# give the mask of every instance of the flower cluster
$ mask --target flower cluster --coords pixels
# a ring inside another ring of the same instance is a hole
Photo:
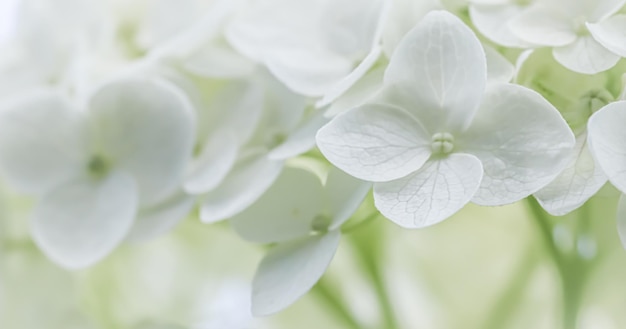
[[[457,11],[444,1],[372,0],[151,0],[21,0],[13,32],[0,43],[0,174],[10,187],[34,199],[29,232],[39,248],[56,264],[73,270],[94,265],[126,241],[143,241],[168,232],[197,209],[201,221],[208,224],[226,220],[245,241],[273,245],[259,265],[253,282],[252,307],[254,315],[268,315],[284,309],[306,293],[323,276],[337,248],[344,229],[372,188],[375,207],[385,218],[407,229],[423,228],[444,221],[469,203],[496,207],[534,196],[548,213],[559,216],[579,208],[608,182],[626,194],[626,106],[621,75],[626,72],[620,59],[626,56],[626,15],[620,14],[626,0],[469,0],[466,10]],[[626,201],[624,197],[619,208],[620,231],[626,244]]]

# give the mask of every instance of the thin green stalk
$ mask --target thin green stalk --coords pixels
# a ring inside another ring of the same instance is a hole
[[[329,311],[333,313],[337,319],[343,322],[346,329],[361,329],[360,325],[352,315],[352,314],[341,299],[341,298],[334,293],[335,289],[328,284],[327,279],[322,278],[314,287],[311,291],[322,300],[323,300]]]

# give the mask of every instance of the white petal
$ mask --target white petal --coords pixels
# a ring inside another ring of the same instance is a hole
[[[588,21],[593,22],[598,22],[607,18],[611,16],[617,12],[623,7],[626,2],[626,0],[589,0],[587,1],[583,1],[584,5],[582,9],[584,14],[588,17]]]
[[[617,211],[617,230],[622,244],[626,249],[626,195],[622,194],[619,200]]]
[[[269,158],[275,160],[284,160],[296,156],[313,148],[316,143],[315,138],[317,131],[329,121],[324,115],[321,110],[316,113],[314,113],[292,132],[289,135],[285,141],[270,151],[268,155]]]
[[[338,114],[365,104],[369,99],[379,93],[383,86],[383,79],[385,68],[381,66],[373,69],[364,76],[342,95],[332,103],[326,111],[325,116],[330,118],[335,116]]]
[[[517,36],[508,25],[509,21],[518,15],[523,12],[524,7],[506,4],[494,6],[492,5],[480,5],[478,4],[469,6],[469,11],[471,19],[479,32],[489,39],[497,44],[507,47],[520,48],[527,48],[530,44],[524,41]]]
[[[393,85],[414,101],[414,106],[405,109],[414,112],[427,127],[434,129],[462,129],[468,124],[479,105],[487,80],[485,54],[479,41],[471,30],[457,17],[445,11],[433,11],[426,15],[417,26],[406,35],[395,50],[385,74],[385,83]]]
[[[460,151],[476,155],[482,162],[485,174],[479,190],[471,201],[483,205],[499,205],[515,202],[535,192],[549,183],[564,169],[568,162],[569,156],[575,144],[575,138],[569,127],[556,109],[541,96],[532,90],[517,85],[507,84],[493,84],[488,90],[475,119],[466,134],[458,138]]]
[[[41,92],[27,95],[10,103],[6,103],[0,111],[0,166],[6,179],[17,188],[29,193],[41,193],[72,176],[86,167],[88,160],[88,145],[85,131],[86,125],[83,117],[71,108],[69,104],[59,95],[49,92]]]
[[[575,41],[578,37],[576,33],[572,18],[558,10],[553,10],[555,9],[541,4],[529,7],[511,20],[508,25],[515,35],[524,41],[533,44],[545,46],[562,46],[567,45]]]
[[[510,82],[513,78],[515,74],[515,67],[502,55],[498,51],[493,48],[489,46],[484,47],[487,63],[487,68],[488,82],[490,83],[497,82],[502,83],[506,83]]]
[[[382,44],[385,55],[389,58],[392,56],[393,52],[403,37],[429,12],[436,9],[442,9],[443,6],[439,0],[422,0],[418,1],[410,0],[390,0],[390,12],[386,20],[382,36]]]
[[[320,130],[317,135],[317,144],[320,150],[331,163],[353,176],[368,181],[386,181],[401,178],[421,167],[430,155],[430,136],[415,119],[401,109],[385,105],[368,104],[338,116]]]
[[[198,158],[192,164],[192,168],[187,177],[183,186],[185,191],[190,194],[199,194],[207,192],[213,189],[223,180],[234,165],[238,154],[240,142],[233,132],[221,130],[211,135]]]
[[[623,57],[626,57],[626,15],[616,15],[601,22],[593,24],[594,23],[587,23],[587,27],[595,40],[610,51]]]
[[[252,313],[256,316],[269,315],[280,311],[292,304],[312,288],[325,272],[333,257],[340,241],[340,233],[334,231],[324,235],[313,237],[290,243],[281,244],[271,249],[260,264],[253,280],[252,305]]]
[[[379,58],[382,52],[381,48],[379,46],[375,46],[371,51],[352,72],[337,82],[331,87],[320,101],[316,103],[316,107],[323,107],[329,105],[346,92],[361,79],[365,76],[367,72],[371,69]]]
[[[62,185],[52,190],[40,201],[35,210],[32,224],[33,236],[37,244],[53,261],[67,268],[81,268],[92,265],[107,255],[121,242],[132,225],[137,209],[137,191],[135,183],[130,175],[119,172],[114,172],[102,180],[97,180],[87,177],[76,179]]]
[[[231,223],[235,231],[245,239],[254,242],[264,243],[279,242],[308,236],[313,231],[312,222],[315,217],[323,213],[323,191],[321,182],[316,175],[306,170],[295,168],[285,168],[273,185],[252,205],[242,212],[231,218]]]
[[[581,134],[577,139],[577,143],[569,164],[551,183],[534,194],[536,198],[545,210],[551,214],[557,216],[562,216],[576,209],[582,205],[591,197],[607,182],[607,178],[600,167],[596,165],[587,145],[587,134]]]
[[[619,189],[622,193],[626,192],[626,157],[626,129],[624,129],[624,122],[626,122],[626,101],[618,101],[610,104],[602,108],[591,117],[588,122],[588,128],[589,134],[588,138],[590,150],[597,162],[602,168],[613,185]]]
[[[206,223],[216,222],[233,216],[241,212],[255,202],[271,185],[279,175],[283,166],[283,162],[270,160],[266,155],[259,156],[243,160],[238,163],[224,180],[217,188],[203,196],[200,215],[201,220]]]
[[[575,42],[566,46],[555,48],[553,50],[554,58],[561,64],[572,71],[585,74],[595,74],[609,69],[616,65],[620,58],[619,56],[613,53],[599,43],[592,36],[583,36],[578,38]]]
[[[93,127],[102,156],[115,165],[131,173],[137,181],[140,193],[140,200],[143,205],[153,204],[162,200],[176,189],[180,183],[192,152],[195,136],[195,120],[191,106],[185,96],[175,87],[163,81],[142,79],[118,80],[99,89],[90,102],[90,108],[93,119]]]
[[[455,213],[471,200],[480,185],[483,173],[481,162],[474,156],[466,154],[450,154],[449,156],[439,159],[430,160],[418,171],[406,177],[394,181],[374,184],[374,196],[376,208],[386,217],[400,226],[407,228],[421,228],[441,222]]]
[[[196,201],[194,197],[185,194],[181,192],[178,192],[165,201],[152,207],[140,210],[132,228],[126,237],[126,241],[139,242],[148,240],[172,230],[178,223],[189,215]]]
[[[215,42],[200,49],[184,60],[183,64],[184,70],[203,77],[227,79],[238,78],[249,76],[253,73],[256,68],[256,64],[227,45],[222,43]]]
[[[331,230],[340,227],[344,222],[350,218],[361,204],[372,186],[372,184],[355,178],[338,169],[333,167],[328,174],[324,188],[324,195],[326,198],[326,204],[328,204],[330,209],[329,212],[333,220],[332,225],[329,227]]]

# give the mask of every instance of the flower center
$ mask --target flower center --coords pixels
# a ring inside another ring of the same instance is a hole
[[[87,170],[89,174],[93,177],[100,178],[107,174],[110,168],[108,163],[102,156],[98,155],[94,155],[89,161],[87,165]]]
[[[311,224],[311,230],[310,234],[313,235],[318,235],[327,233],[329,229],[329,227],[332,222],[332,218],[328,216],[324,215],[317,215],[313,220]]]
[[[436,133],[432,136],[431,143],[431,148],[434,154],[449,154],[453,150],[454,146],[454,138],[452,134],[446,132],[442,133]]]

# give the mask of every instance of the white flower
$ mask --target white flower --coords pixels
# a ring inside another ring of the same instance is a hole
[[[582,0],[569,2],[553,1],[545,1],[534,4],[509,22],[509,26],[518,37],[532,44],[553,47],[553,54],[556,60],[564,66],[573,71],[586,74],[593,74],[607,70],[613,67],[621,57],[626,56],[626,35],[622,32],[626,26],[626,16],[620,15],[612,17],[624,4],[626,0]]]
[[[380,45],[383,23],[386,12],[387,0],[369,0],[365,1],[345,0],[266,0],[254,3],[240,13],[226,28],[226,39],[241,53],[263,64],[282,82],[295,92],[312,97],[324,97],[318,105],[324,107],[346,91],[372,67],[382,52]]]
[[[520,38],[510,29],[509,22],[519,15],[531,4],[536,0],[470,0],[469,12],[472,22],[476,27],[478,31],[490,40],[500,45],[517,48],[527,48],[531,45]]]
[[[78,268],[91,265],[109,253],[128,233],[140,208],[155,205],[168,198],[178,187],[192,150],[194,135],[194,116],[187,99],[174,87],[164,81],[143,79],[127,79],[113,82],[103,86],[91,97],[86,111],[78,111],[63,97],[56,93],[42,91],[14,102],[0,113],[0,167],[8,181],[21,190],[40,197],[33,216],[31,225],[35,241],[52,260],[68,268]]]
[[[353,178],[335,169],[331,170],[324,186],[315,175],[302,169],[287,168],[263,196],[248,209],[231,219],[235,231],[247,240],[259,243],[277,243],[264,258],[257,269],[253,282],[252,303],[252,311],[254,315],[267,315],[280,311],[293,303],[308,291],[322,276],[333,257],[338,246],[341,234],[339,228],[356,210],[372,185]]]
[[[318,147],[331,163],[357,178],[374,182],[374,195],[376,206],[385,216],[404,227],[415,228],[432,225],[452,215],[470,201],[483,205],[499,205],[514,202],[535,192],[547,184],[562,170],[575,143],[573,134],[557,111],[537,93],[517,85],[493,83],[486,90],[487,80],[485,54],[475,35],[456,17],[446,12],[430,12],[400,43],[391,59],[385,75],[386,92],[375,102],[349,111],[335,118],[317,133]]]
[[[608,104],[592,115],[588,123],[588,139],[589,147],[596,161],[608,177],[608,180],[623,193],[626,193],[626,160],[626,131],[623,124],[626,120],[626,101],[619,101]]]

